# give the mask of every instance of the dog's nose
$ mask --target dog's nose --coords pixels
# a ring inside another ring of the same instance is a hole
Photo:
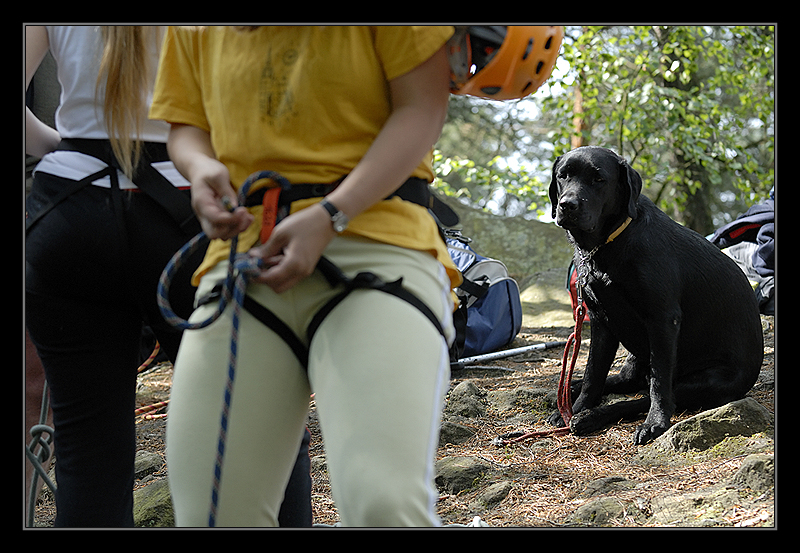
[[[564,212],[572,212],[578,209],[579,203],[577,197],[573,196],[563,196],[559,201],[559,208]]]

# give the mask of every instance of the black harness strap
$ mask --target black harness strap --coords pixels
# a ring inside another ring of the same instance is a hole
[[[398,197],[426,208],[434,217],[441,226],[450,227],[455,226],[459,221],[458,215],[446,204],[430,191],[429,183],[425,179],[414,177],[410,177],[395,191],[386,198]],[[334,182],[318,184],[293,183],[289,189],[281,191],[278,207],[288,206],[292,203],[299,200],[325,196],[334,190],[344,179],[344,177]],[[261,205],[266,189],[262,188],[249,194],[245,203],[246,207]]]
[[[342,292],[327,302],[317,313],[313,318],[307,330],[307,338],[309,345],[322,322],[339,303],[355,290],[378,290],[394,296],[412,305],[428,318],[440,334],[446,338],[444,330],[441,323],[429,307],[415,295],[402,286],[402,277],[395,281],[387,283],[372,272],[361,272],[351,279],[345,276],[335,264],[323,257],[316,268],[332,283],[335,279],[344,284],[345,288]]]
[[[110,167],[107,167],[78,181],[73,181],[66,185],[55,195],[50,198],[47,204],[38,209],[30,216],[26,215],[26,235],[34,225],[53,209],[69,196],[89,185],[94,181],[109,175],[116,171]]]
[[[308,367],[308,358],[309,354],[308,349],[292,330],[279,318],[271,311],[257,302],[249,296],[245,295],[243,304],[243,308],[263,324],[269,328],[279,336],[292,350],[297,358],[304,367]]]
[[[344,289],[325,304],[314,316],[306,332],[306,340],[309,345],[324,320],[340,302],[355,290],[375,290],[387,293],[405,301],[416,308],[428,318],[440,334],[447,339],[441,323],[431,309],[415,295],[402,286],[402,278],[387,284],[372,272],[360,272],[353,278],[348,278],[334,263],[323,256],[316,267],[332,286],[343,285]],[[274,332],[290,347],[300,363],[307,371],[309,355],[308,348],[298,336],[279,318],[271,311],[248,296],[245,296],[243,308],[263,324]],[[222,284],[214,287],[210,293],[198,299],[198,307],[219,300],[222,293]]]
[[[483,284],[479,284],[473,281],[466,278],[462,275],[462,282],[459,286],[460,289],[478,299],[479,299],[486,295],[488,291],[489,286],[488,282]]]
[[[428,318],[442,336],[446,338],[441,322],[426,304],[412,293],[402,286],[402,278],[388,284],[372,272],[360,272],[353,278],[349,278],[329,259],[322,257],[319,261],[316,268],[326,279],[332,287],[343,285],[343,290],[329,301],[315,314],[307,330],[305,344],[295,333],[271,311],[246,295],[242,307],[253,316],[283,339],[292,350],[302,365],[307,369],[309,355],[306,343],[310,344],[314,335],[324,320],[332,310],[354,290],[378,290],[394,296],[414,306]],[[425,207],[440,222],[444,219],[449,224],[457,224],[458,218],[454,211],[432,194],[426,180],[412,177],[386,199],[397,197]],[[279,207],[287,206],[298,200],[325,196],[338,186],[342,179],[335,182],[326,184],[292,184],[290,188],[280,191]],[[222,283],[213,288],[211,292],[197,301],[198,307],[220,299],[222,292]],[[259,189],[247,195],[245,206],[254,206],[262,203],[266,189]]]
[[[171,183],[157,170],[150,163],[169,160],[165,143],[143,142],[141,159],[133,172],[136,186],[164,208],[186,233],[191,236],[197,234],[201,229],[188,197]],[[57,149],[78,152],[94,157],[106,163],[108,167],[97,173],[78,181],[84,185],[121,168],[112,151],[110,141],[103,139],[62,139]],[[61,194],[48,205],[47,211],[70,194],[83,187],[76,184],[75,188],[70,187]]]

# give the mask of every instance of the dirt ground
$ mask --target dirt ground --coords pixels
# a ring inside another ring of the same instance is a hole
[[[569,527],[568,517],[581,505],[589,501],[584,493],[589,483],[606,477],[620,477],[640,483],[635,493],[638,501],[647,504],[651,498],[714,485],[734,474],[741,465],[744,456],[716,460],[677,468],[633,465],[630,460],[638,450],[632,442],[633,431],[642,420],[623,422],[590,436],[568,435],[531,440],[503,447],[490,446],[492,438],[513,431],[545,430],[551,428],[543,421],[551,410],[541,412],[540,422],[529,428],[509,423],[508,412],[505,420],[489,411],[476,427],[477,436],[462,445],[449,447],[439,455],[475,456],[488,461],[502,473],[502,478],[514,483],[508,496],[495,507],[478,514],[492,527]],[[537,353],[526,360],[512,359],[496,362],[515,371],[469,371],[457,380],[468,378],[483,390],[502,390],[527,385],[541,386],[542,382],[549,383],[555,391],[561,368],[563,348]],[[774,324],[766,334],[765,358],[759,382],[749,394],[774,414]],[[480,490],[440,498],[439,512],[445,522],[463,522]],[[571,328],[524,328],[519,338],[520,345],[566,339]],[[729,515],[727,519],[731,526],[753,519],[765,511],[773,512],[774,494],[760,504],[755,504]],[[642,520],[630,517],[610,523],[626,527],[642,527]],[[585,333],[576,371],[586,362],[589,333]],[[680,413],[672,419],[674,424],[696,413]],[[625,352],[620,348],[616,364],[624,362]],[[771,518],[764,526],[775,524]]]
[[[475,508],[475,501],[484,488],[453,494],[441,493],[437,510],[445,524],[470,522],[476,513],[492,527],[565,527],[570,514],[585,501],[581,494],[588,483],[605,477],[618,476],[644,483],[635,493],[643,499],[711,486],[734,474],[741,465],[743,457],[727,458],[680,468],[634,466],[628,460],[637,452],[632,440],[633,430],[641,421],[622,422],[605,431],[586,437],[568,435],[528,441],[504,447],[492,445],[492,439],[509,432],[545,429],[549,428],[542,418],[541,427],[521,428],[514,413],[497,413],[490,409],[485,416],[474,421],[475,436],[463,444],[440,447],[438,457],[451,456],[477,457],[488,462],[502,474],[502,480],[514,482],[511,491],[499,504],[485,511]],[[451,386],[468,379],[485,391],[511,389],[520,386],[550,382],[555,390],[560,372],[563,349],[557,348],[491,363],[511,370],[467,370],[454,373]],[[774,413],[774,363],[774,323],[766,333],[765,359],[759,386],[749,394]],[[315,522],[334,524],[338,519],[325,473],[314,474],[314,502]],[[543,328],[524,327],[513,346],[521,346],[566,339],[572,330],[567,327]],[[730,515],[727,521],[732,526],[756,519],[764,512],[774,512],[774,496],[770,495],[762,504],[751,505]],[[324,455],[323,446],[318,437],[318,428],[313,425],[312,455]],[[588,335],[583,341],[577,367],[584,364],[588,350]],[[641,527],[640,522],[631,518],[617,524],[627,527]],[[768,521],[759,520],[753,525],[770,526],[775,523],[771,517]],[[683,413],[673,419],[675,423],[694,413]],[[622,349],[618,361],[625,360]]]
[[[476,512],[474,502],[479,490],[450,494],[442,492],[438,504],[438,512],[445,523],[466,524],[477,514],[492,527],[544,527],[553,528],[569,526],[568,517],[585,500],[581,494],[588,483],[601,478],[619,476],[642,483],[635,492],[645,501],[653,497],[712,486],[731,476],[741,465],[744,457],[722,458],[690,466],[677,468],[635,466],[628,461],[637,451],[632,442],[633,429],[642,421],[623,422],[595,435],[584,437],[570,435],[527,441],[504,447],[492,446],[492,439],[507,432],[523,430],[513,415],[489,410],[486,415],[471,422],[476,435],[462,445],[441,447],[438,456],[473,456],[488,462],[502,473],[503,479],[513,483],[510,492],[500,503],[489,509]],[[554,390],[561,367],[562,349],[558,348],[496,361],[492,364],[508,369],[465,370],[453,373],[452,386],[467,378],[486,391],[508,389],[533,383],[550,382]],[[775,346],[774,317],[763,317],[765,329],[765,356],[760,381],[749,394],[774,414]],[[173,366],[167,363],[150,368],[140,375],[138,404],[144,407],[168,400]],[[138,448],[164,454],[165,407],[137,416]],[[312,467],[314,523],[333,524],[338,521],[336,507],[331,497],[327,474],[314,463]],[[727,514],[726,521],[732,526],[774,526],[774,492],[758,504],[752,504]],[[513,347],[566,339],[572,329],[567,326],[539,327],[524,326]],[[48,493],[43,493],[37,506],[36,526],[48,526],[52,523],[53,505]],[[312,401],[310,423],[312,435],[311,458],[325,455]],[[625,527],[642,527],[642,521],[629,517],[613,523]],[[589,332],[584,335],[578,367],[582,367],[588,350]],[[140,484],[166,475],[166,467]],[[675,417],[675,422],[693,414],[683,413]]]

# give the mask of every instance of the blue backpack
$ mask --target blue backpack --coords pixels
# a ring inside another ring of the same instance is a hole
[[[517,282],[509,276],[506,266],[500,261],[478,255],[469,245],[470,239],[463,237],[458,230],[446,229],[445,238],[451,257],[462,274],[464,282],[455,290],[461,304],[454,314],[454,322],[456,330],[456,339],[451,351],[451,360],[456,361],[461,358],[490,353],[510,344],[520,331],[522,322],[522,311],[519,288]]]

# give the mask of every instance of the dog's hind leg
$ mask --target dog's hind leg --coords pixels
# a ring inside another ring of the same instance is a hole
[[[624,419],[636,418],[648,412],[650,405],[650,398],[646,396],[641,398],[618,401],[590,408],[575,414],[570,424],[571,430],[578,435],[584,435],[592,433],[614,424]],[[641,359],[629,353],[624,364],[617,373],[608,374],[603,389],[603,395],[614,394],[631,394],[639,392],[647,393],[648,386],[646,376],[649,370],[649,358]]]
[[[629,394],[647,390],[648,385],[647,380],[647,376],[649,372],[649,358],[640,358],[629,352],[626,361],[617,373],[609,374],[606,380],[604,388],[604,394]]]
[[[673,390],[676,406],[679,410],[694,411],[715,408],[730,402],[742,399],[752,387],[759,373],[754,371],[745,372],[740,369],[727,366],[715,366],[680,375],[673,383]]]

